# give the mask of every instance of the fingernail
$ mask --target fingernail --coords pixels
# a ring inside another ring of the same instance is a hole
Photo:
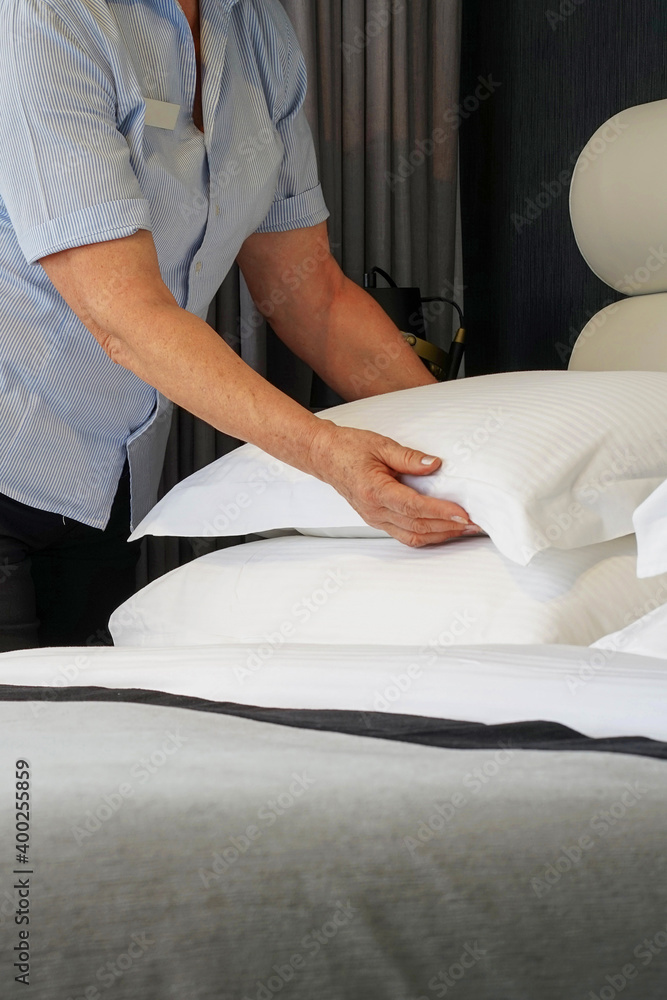
[[[437,459],[433,457],[423,457],[421,460],[421,464],[427,466],[429,466],[435,463]]]
[[[462,517],[456,516],[452,516],[451,520],[456,523],[468,526],[470,522],[466,519]]]
[[[475,525],[471,525],[464,529],[463,534],[466,535],[476,535],[483,534],[483,529],[482,529]]]

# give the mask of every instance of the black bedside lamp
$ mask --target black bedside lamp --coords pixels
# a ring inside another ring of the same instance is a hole
[[[465,347],[465,333],[463,315],[459,306],[451,300],[439,296],[426,298],[421,297],[420,289],[415,287],[400,287],[387,272],[377,266],[364,275],[364,289],[373,297],[389,316],[434,376],[440,381],[448,381],[457,377]],[[423,314],[422,303],[440,301],[452,305],[459,313],[460,325],[448,353],[424,339],[425,323]],[[377,287],[377,275],[381,275],[388,283],[388,287]]]

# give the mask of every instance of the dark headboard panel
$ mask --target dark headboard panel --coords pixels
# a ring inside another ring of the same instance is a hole
[[[667,3],[655,0],[464,0],[461,102],[471,109],[460,130],[466,314],[470,337],[466,360],[468,374],[510,370],[566,367],[573,340],[591,315],[619,296],[592,274],[579,254],[571,231],[568,209],[569,176],[580,150],[597,127],[624,107],[667,98]],[[491,74],[496,90],[474,110],[477,79]]]

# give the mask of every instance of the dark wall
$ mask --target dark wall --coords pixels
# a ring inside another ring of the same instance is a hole
[[[470,338],[466,355],[467,373],[565,367],[574,339],[589,317],[619,296],[590,272],[574,242],[568,211],[569,178],[578,154],[595,129],[623,108],[667,97],[667,2],[660,0],[464,0],[461,102],[471,110],[460,129],[466,319]],[[493,93],[478,103],[473,97],[479,78],[492,74]]]

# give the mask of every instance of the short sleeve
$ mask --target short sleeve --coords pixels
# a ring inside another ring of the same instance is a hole
[[[116,88],[109,63],[104,58],[103,36],[96,38],[94,22],[79,24],[69,8],[67,21],[44,0],[0,0],[0,146],[12,155],[5,156],[0,179],[0,197],[25,259],[31,263],[59,250],[129,235],[142,228],[151,230],[150,210],[131,165],[128,143],[116,125]]]
[[[273,203],[257,232],[283,231],[314,226],[330,217],[319,182],[316,155],[311,131],[303,107],[307,89],[307,74],[305,61],[292,26],[286,14],[281,8],[288,50],[287,66],[285,74],[285,99],[281,113],[274,123],[284,144],[284,153]]]

